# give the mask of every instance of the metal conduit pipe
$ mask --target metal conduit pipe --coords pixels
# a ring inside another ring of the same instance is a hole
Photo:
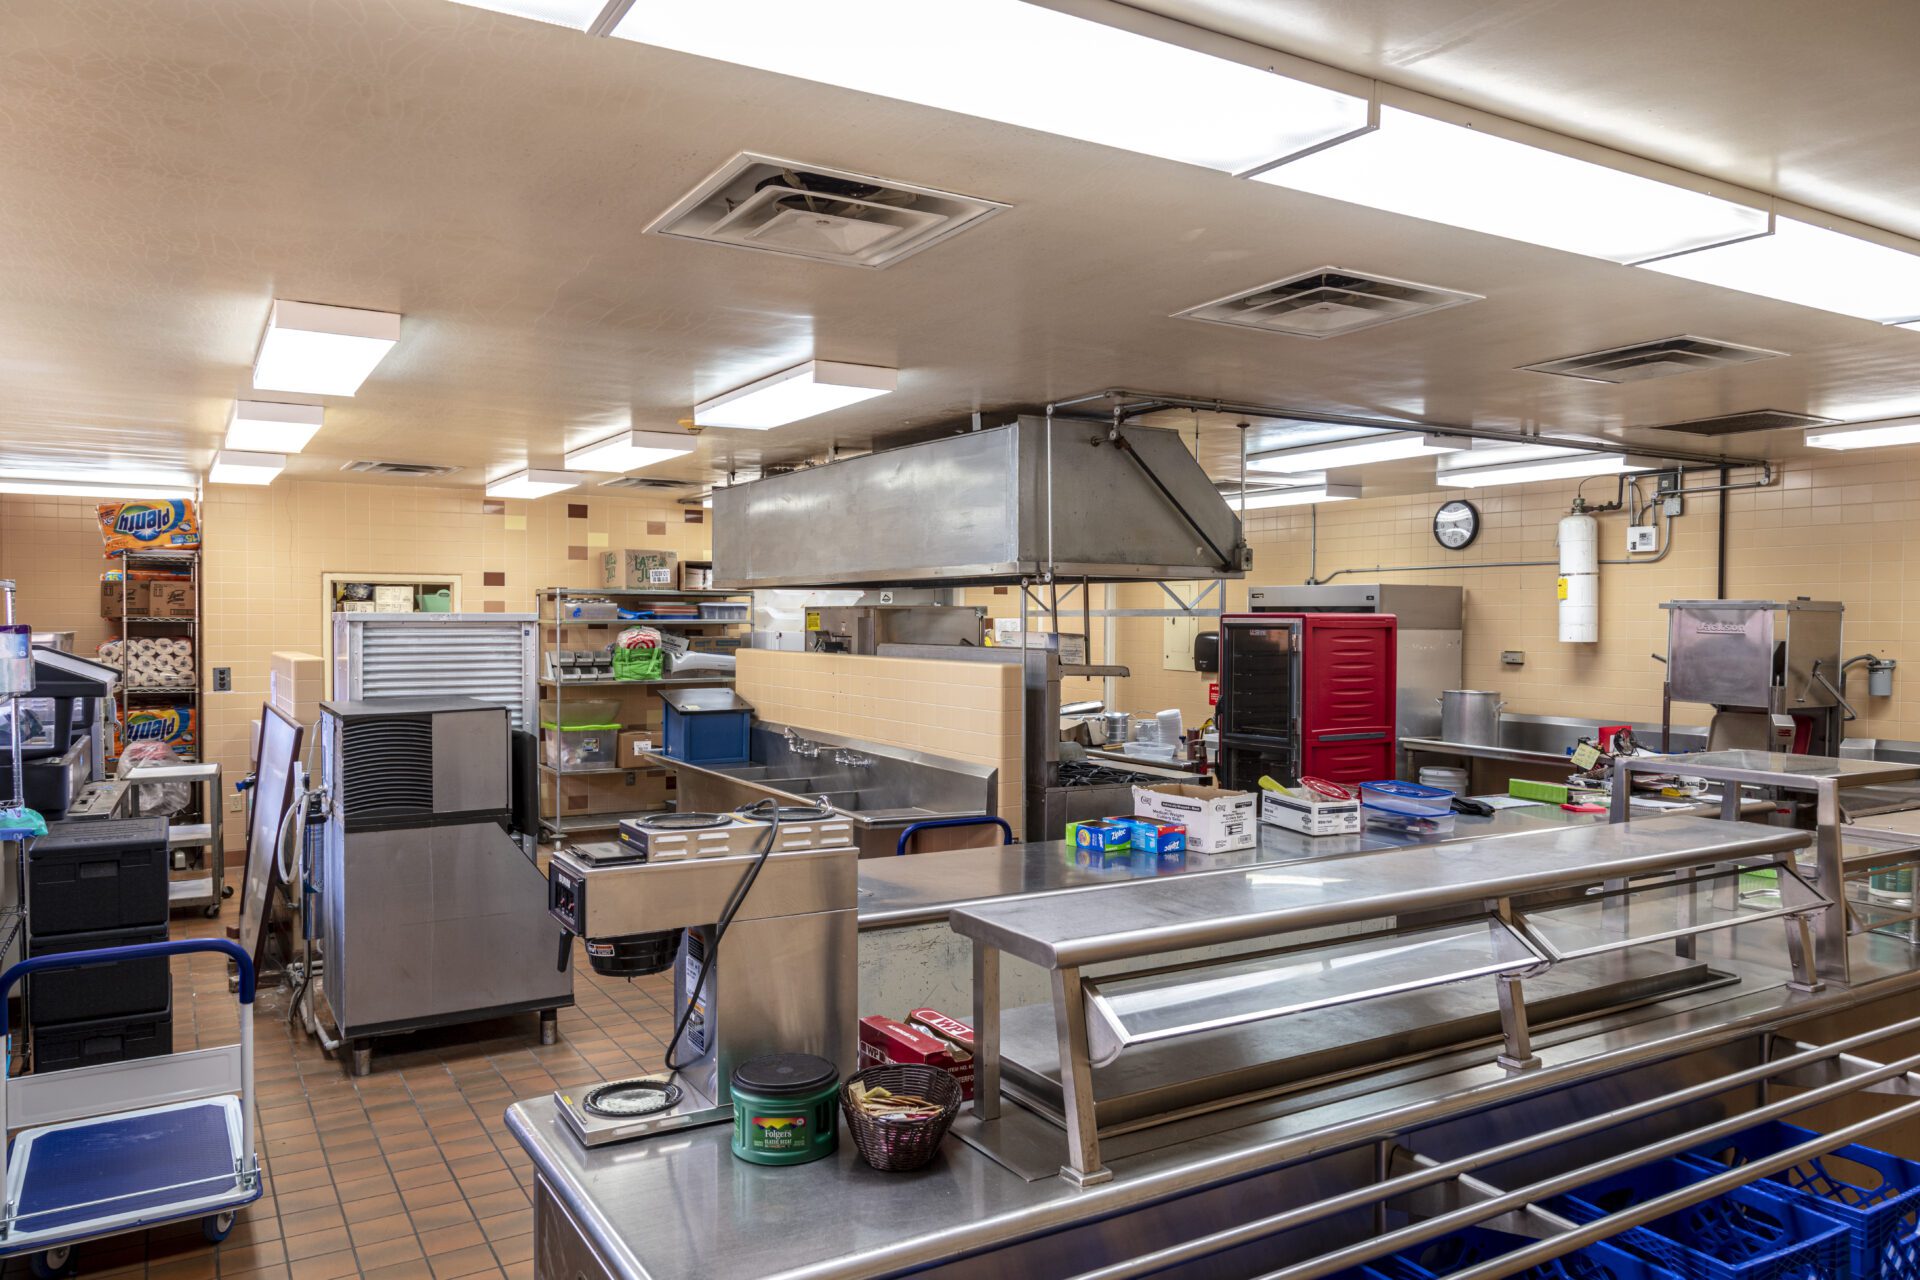
[[[1446,563],[1421,565],[1357,567],[1335,570],[1323,576],[1309,576],[1305,585],[1320,585],[1340,576],[1357,573],[1376,574],[1433,571],[1462,571],[1492,568],[1557,566],[1557,559],[1528,561],[1482,562],[1463,564]],[[1599,564],[1617,566],[1655,564],[1666,558],[1673,546],[1672,527],[1674,516],[1666,515],[1661,550],[1650,556],[1623,558],[1601,558]]]
[[[1911,1073],[1920,1063],[1918,1053],[1867,1072],[1565,1172],[1311,1260],[1260,1275],[1256,1280],[1313,1280],[1429,1240],[1600,1179],[1631,1170],[1654,1159],[1675,1155],[1762,1123],[1862,1090],[1871,1084]],[[1761,1160],[1755,1160],[1701,1182],[1542,1241],[1540,1246],[1515,1251],[1476,1268],[1457,1273],[1451,1280],[1495,1280],[1645,1222],[1650,1221],[1850,1143],[1858,1137],[1920,1113],[1920,1099]]]
[[[1845,1057],[1850,1049],[1920,1028],[1920,1016],[1767,1062],[1649,1100],[1551,1129],[1387,1180],[1191,1240],[1103,1268],[1079,1274],[1070,1280],[1132,1280],[1265,1238],[1314,1221],[1443,1181],[1455,1176],[1695,1102],[1817,1062]],[[1864,1087],[1864,1075],[1837,1082],[1855,1090]]]

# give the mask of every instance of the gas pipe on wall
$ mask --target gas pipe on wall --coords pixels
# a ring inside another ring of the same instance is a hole
[[[1583,500],[1576,495],[1571,513],[1560,521],[1557,529],[1559,638],[1562,643],[1594,643],[1598,641],[1598,520],[1588,512]]]

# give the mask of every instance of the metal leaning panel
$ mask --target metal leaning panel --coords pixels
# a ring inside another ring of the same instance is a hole
[[[953,931],[1049,969],[1061,969],[1414,912],[1431,908],[1666,871],[1707,863],[1772,857],[1809,844],[1809,833],[1687,816],[1583,827],[1450,845],[1445,860],[1420,847],[1354,856],[1322,868],[1254,867],[1244,872],[960,908],[949,915]]]
[[[537,620],[532,614],[338,614],[334,617],[336,678],[332,696],[337,702],[378,697],[438,695],[471,697],[510,709],[514,729],[532,730],[536,714]]]

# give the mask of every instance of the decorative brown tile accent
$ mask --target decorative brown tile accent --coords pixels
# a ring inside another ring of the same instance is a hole
[[[666,523],[663,521],[648,521],[646,527],[646,532],[648,536],[664,536],[666,533]]]
[[[576,546],[570,545],[567,550],[569,560],[584,560],[588,559],[588,548],[584,546]]]
[[[1009,589],[1004,586],[997,586],[992,588],[993,594],[1003,596],[1009,594]]]
[[[502,571],[485,571],[483,575],[483,585],[490,587],[502,587],[506,585],[506,573]]]
[[[587,519],[590,511],[587,503],[569,503],[567,509],[567,515],[569,519]]]
[[[501,600],[488,600],[483,603],[482,611],[489,613],[502,613],[506,612],[506,603]]]
[[[683,513],[683,521],[688,524],[704,524],[704,509],[696,508],[688,508]]]
[[[482,502],[481,510],[483,515],[504,515],[506,511],[506,501],[501,499],[487,499]]]

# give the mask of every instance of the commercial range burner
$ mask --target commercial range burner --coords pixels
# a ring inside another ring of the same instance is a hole
[[[1058,786],[1068,788],[1116,786],[1127,786],[1153,780],[1156,776],[1080,760],[1070,760],[1059,763]]]

